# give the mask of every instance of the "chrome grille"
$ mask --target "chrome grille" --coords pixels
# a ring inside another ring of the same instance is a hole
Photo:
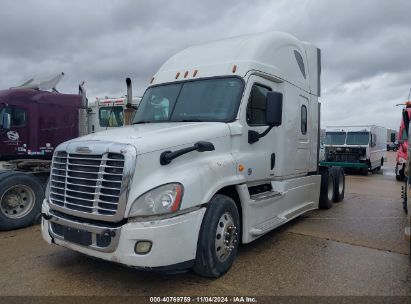
[[[125,160],[125,156],[120,153],[86,154],[67,153],[66,151],[57,151],[54,156],[52,164],[50,183],[50,194],[49,199],[51,204],[70,210],[97,215],[112,216],[117,214],[119,207],[120,198],[122,194]]]

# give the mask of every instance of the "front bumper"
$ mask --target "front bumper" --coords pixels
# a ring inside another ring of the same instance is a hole
[[[154,220],[143,222],[130,222],[118,227],[106,227],[78,221],[64,219],[52,213],[46,200],[45,200],[42,208],[42,212],[47,219],[43,217],[42,222],[42,236],[49,244],[53,243],[82,253],[91,256],[103,259],[109,261],[117,262],[128,266],[154,268],[167,266],[184,263],[195,259],[199,232],[205,211],[205,207],[197,210],[171,218]],[[68,241],[54,232],[52,228],[52,223],[58,223],[62,226],[69,227],[89,232],[92,234],[92,244],[85,246],[74,243]],[[137,241],[148,240],[152,242],[151,250],[146,254],[136,254],[134,250]],[[107,232],[112,234],[110,245],[105,247],[100,247],[95,237]]]

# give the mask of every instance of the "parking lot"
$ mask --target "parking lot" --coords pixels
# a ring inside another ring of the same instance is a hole
[[[411,273],[409,261],[409,244],[404,239],[405,215],[402,209],[400,194],[401,183],[396,181],[393,172],[394,152],[388,152],[388,161],[380,172],[363,176],[347,176],[345,200],[329,210],[315,210],[266,235],[253,243],[241,247],[237,258],[231,270],[221,278],[214,280],[199,277],[190,272],[171,275],[141,271],[88,257],[54,245],[50,246],[42,240],[39,225],[14,231],[0,233],[0,295],[145,295],[188,296],[209,295],[361,295],[411,295]]]

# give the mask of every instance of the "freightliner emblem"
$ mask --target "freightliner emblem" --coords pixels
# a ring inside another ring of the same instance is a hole
[[[81,153],[91,153],[92,151],[93,150],[89,147],[80,147],[82,146],[76,148],[76,152]]]

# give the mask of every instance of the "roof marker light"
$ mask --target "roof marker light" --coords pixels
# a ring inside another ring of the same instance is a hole
[[[151,82],[150,80],[150,84],[152,84],[155,78],[156,77],[152,77]]]
[[[232,72],[233,73],[235,73],[237,69],[237,65],[233,65]]]
[[[177,72],[175,78],[175,79],[179,79],[178,78],[180,74],[180,72]]]
[[[198,70],[194,70],[193,75],[194,78],[197,74]]]
[[[184,78],[186,78],[189,72],[187,70],[184,75]]]

